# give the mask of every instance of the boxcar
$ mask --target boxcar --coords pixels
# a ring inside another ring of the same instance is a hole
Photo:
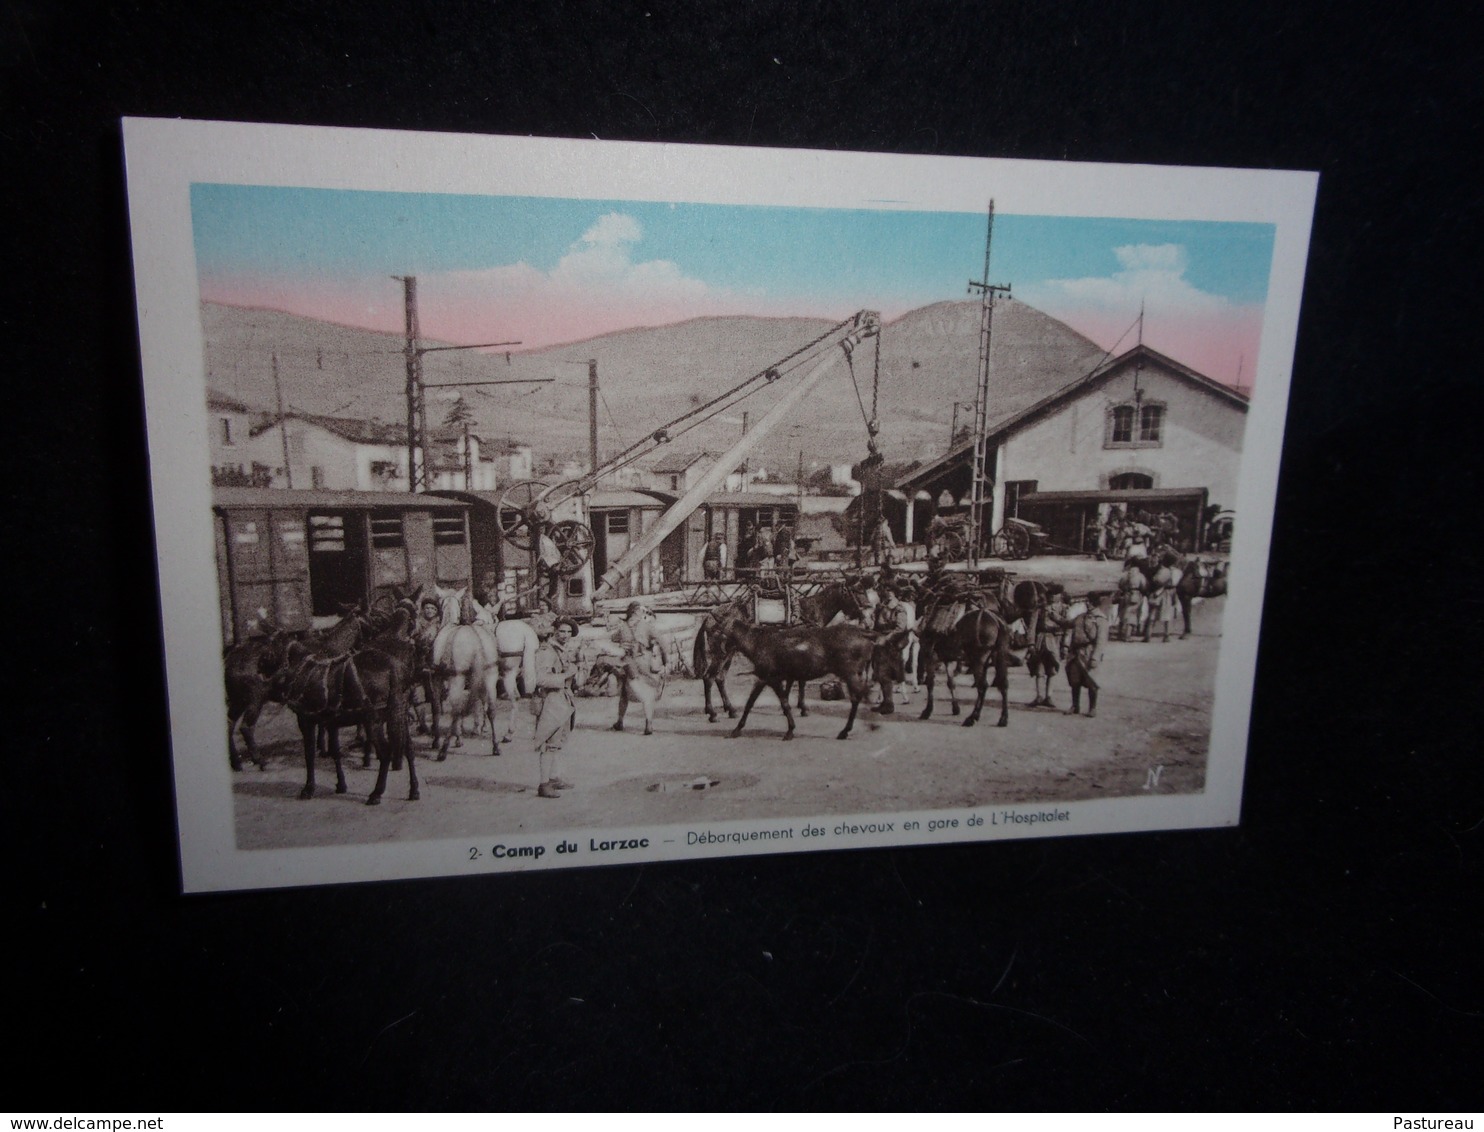
[[[435,496],[380,492],[220,488],[213,493],[218,576],[224,640],[239,641],[264,610],[282,628],[300,629],[327,624],[338,618],[342,605],[373,599],[395,587],[468,586],[472,580],[468,504]]]

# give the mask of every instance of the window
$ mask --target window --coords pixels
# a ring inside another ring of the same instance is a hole
[[[678,491],[680,488],[680,480],[681,478],[679,474],[671,474],[669,478],[669,483],[671,491]]]
[[[395,549],[404,547],[403,525],[402,518],[399,514],[373,513],[371,520],[371,541],[374,549]]]
[[[1143,406],[1140,417],[1139,439],[1141,443],[1159,444],[1162,440],[1162,425],[1164,410],[1163,406],[1151,404]]]
[[[230,446],[234,443],[232,435],[231,422],[231,418],[220,418],[220,435],[221,443],[226,446]]]
[[[1021,497],[1035,492],[1039,482],[1035,480],[1005,481],[1005,513],[1012,517],[1018,517]]]
[[[342,552],[346,549],[345,534],[345,523],[342,515],[309,515],[311,550],[317,552]]]
[[[629,532],[629,516],[627,511],[614,511],[608,513],[606,518],[608,534],[624,534]]]
[[[324,489],[326,485],[326,480],[323,467],[315,465],[311,467],[311,475],[312,487],[315,489]]]
[[[433,532],[435,546],[454,545],[462,546],[466,543],[464,518],[460,515],[453,516],[435,516],[433,520]]]
[[[1136,472],[1126,472],[1111,476],[1109,480],[1109,490],[1117,491],[1122,490],[1142,490],[1154,488],[1153,476]]]
[[[1107,411],[1107,422],[1105,447],[1162,447],[1166,406],[1161,403],[1141,403],[1137,402],[1111,406]]]

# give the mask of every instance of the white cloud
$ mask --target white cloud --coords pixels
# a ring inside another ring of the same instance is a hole
[[[1121,269],[1108,276],[1047,280],[1018,289],[1018,297],[1037,307],[1053,313],[1059,310],[1094,311],[1106,313],[1126,312],[1132,318],[1143,302],[1150,313],[1158,312],[1163,316],[1217,315],[1235,310],[1227,298],[1200,290],[1184,277],[1189,261],[1184,247],[1176,244],[1148,245],[1119,246],[1113,250]]]
[[[515,298],[565,303],[598,301],[607,304],[635,301],[658,306],[726,296],[727,292],[709,286],[704,280],[687,276],[678,264],[667,260],[634,260],[634,250],[643,238],[643,226],[633,217],[615,211],[602,216],[592,224],[547,273],[524,262],[481,270],[452,272],[430,277],[426,290],[435,300],[439,293],[470,300],[482,295],[493,301]]]

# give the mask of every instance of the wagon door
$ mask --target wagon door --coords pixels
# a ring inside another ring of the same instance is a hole
[[[436,513],[432,518],[432,536],[436,581],[440,586],[460,588],[470,584],[473,570],[470,554],[466,512]]]
[[[265,611],[275,623],[286,629],[306,629],[310,622],[310,582],[304,520],[297,512],[264,510],[233,510],[224,515],[222,529],[226,561],[231,578],[233,638],[241,639]]]

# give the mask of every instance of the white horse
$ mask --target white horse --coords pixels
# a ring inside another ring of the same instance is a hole
[[[503,736],[505,743],[513,739],[521,683],[529,695],[536,689],[535,655],[540,642],[536,632],[526,621],[514,619],[496,621],[491,614],[468,594],[467,587],[457,588],[435,587],[444,620],[444,630],[440,631],[440,637],[451,627],[469,627],[480,634],[489,681],[487,694],[489,702],[488,715],[494,729],[498,688],[502,686],[511,705],[509,723]]]

